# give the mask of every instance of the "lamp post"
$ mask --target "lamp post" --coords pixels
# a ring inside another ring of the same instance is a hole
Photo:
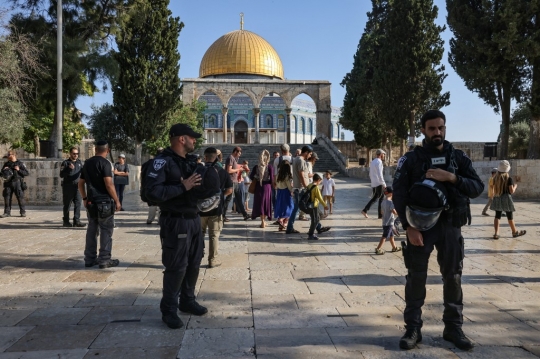
[[[62,64],[63,60],[62,53],[62,31],[63,27],[62,10],[62,0],[57,0],[57,112],[56,135],[57,158],[62,158],[62,149],[63,145],[62,140],[63,114],[62,75]]]

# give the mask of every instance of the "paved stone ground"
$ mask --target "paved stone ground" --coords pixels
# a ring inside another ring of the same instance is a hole
[[[503,226],[501,240],[492,240],[492,218],[479,216],[485,198],[473,202],[473,226],[465,227],[466,255],[463,282],[465,306],[465,332],[478,344],[472,352],[462,352],[442,339],[442,287],[434,254],[430,263],[427,301],[424,312],[424,339],[418,349],[406,352],[398,349],[398,341],[403,332],[404,265],[400,254],[373,255],[381,230],[379,220],[361,218],[360,211],[370,193],[369,184],[357,180],[337,178],[336,213],[322,223],[334,227],[318,241],[308,243],[306,234],[287,237],[273,226],[261,230],[256,222],[245,222],[233,216],[222,235],[220,251],[222,267],[207,269],[204,259],[198,290],[198,300],[210,310],[204,317],[181,315],[186,327],[180,330],[170,330],[161,322],[159,309],[162,269],[157,225],[145,225],[146,209],[135,194],[127,196],[126,211],[117,215],[118,228],[114,232],[113,256],[121,260],[120,267],[103,270],[84,268],[82,258],[85,229],[62,228],[60,207],[30,207],[27,218],[2,219],[0,225],[0,358],[232,358],[245,357],[270,358],[540,358],[540,254],[538,202],[517,202],[516,220],[520,228],[529,231],[526,236],[513,239],[507,224]],[[307,233],[308,222],[298,222],[297,228]]]

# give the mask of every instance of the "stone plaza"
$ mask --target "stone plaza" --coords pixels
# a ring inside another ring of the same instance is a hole
[[[297,221],[295,225],[303,235],[286,235],[273,225],[261,230],[257,221],[244,222],[240,216],[231,216],[222,233],[219,252],[222,266],[209,269],[203,258],[197,291],[199,302],[210,309],[206,316],[198,317],[181,314],[184,329],[170,330],[162,323],[159,308],[162,274],[159,226],[146,224],[146,207],[135,193],[126,196],[126,212],[117,213],[112,256],[120,260],[120,267],[107,269],[85,268],[83,261],[85,229],[61,228],[61,206],[28,207],[28,218],[14,217],[0,220],[0,358],[285,358],[540,358],[540,250],[537,202],[517,200],[515,217],[518,228],[527,230],[527,235],[513,239],[504,218],[500,240],[493,240],[493,217],[480,216],[486,197],[477,198],[472,205],[473,223],[463,228],[466,253],[463,281],[465,333],[477,344],[474,350],[464,353],[442,338],[442,285],[435,254],[431,256],[423,329],[424,339],[417,349],[402,352],[397,344],[403,332],[404,282],[406,272],[400,252],[376,256],[374,250],[381,234],[380,220],[361,218],[360,211],[371,192],[368,181],[343,177],[336,177],[336,212],[322,222],[333,229],[321,235],[319,241],[306,241],[309,222]]]

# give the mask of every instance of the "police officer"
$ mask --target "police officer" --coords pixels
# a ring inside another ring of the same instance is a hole
[[[437,110],[429,110],[421,117],[421,131],[425,137],[422,144],[399,159],[393,183],[393,201],[407,235],[407,242],[403,253],[408,273],[406,277],[405,295],[406,305],[404,316],[406,331],[399,344],[402,349],[413,349],[422,339],[421,328],[423,323],[421,317],[421,309],[425,301],[428,264],[430,253],[437,247],[437,258],[443,279],[443,294],[444,304],[443,321],[445,325],[443,338],[463,350],[470,350],[474,344],[462,332],[463,316],[463,296],[461,286],[464,252],[464,242],[460,227],[470,221],[469,198],[475,198],[483,192],[484,185],[473,168],[471,160],[462,151],[454,149],[451,143],[445,141],[446,119],[444,114]]]
[[[2,167],[2,171],[10,172],[3,185],[3,194],[5,206],[3,215],[0,216],[2,218],[10,217],[11,213],[12,199],[14,193],[19,205],[21,217],[25,217],[26,213],[24,199],[24,195],[25,185],[24,178],[30,174],[22,161],[17,160],[15,151],[10,150],[8,153],[8,160]]]
[[[194,173],[196,165],[196,156],[189,155],[195,148],[196,139],[202,136],[186,124],[175,124],[169,130],[170,146],[155,158],[152,165],[147,172],[145,185],[147,198],[153,203],[157,203],[161,211],[160,220],[160,235],[162,246],[162,262],[165,267],[163,279],[163,294],[160,305],[163,322],[171,329],[181,328],[183,324],[177,313],[177,309],[196,315],[204,315],[208,310],[195,301],[195,288],[199,273],[200,264],[203,256],[204,244],[200,219],[196,202],[190,199],[189,192],[201,183],[201,175]]]
[[[87,225],[80,222],[80,211],[82,199],[78,189],[78,183],[83,165],[79,158],[79,151],[77,147],[72,147],[70,150],[70,157],[61,163],[60,172],[60,176],[62,179],[63,207],[63,227],[84,227]],[[69,214],[71,203],[74,203],[74,210],[73,225],[70,223]]]

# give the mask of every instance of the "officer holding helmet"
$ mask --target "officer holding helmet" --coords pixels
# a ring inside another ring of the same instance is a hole
[[[145,185],[146,197],[153,203],[157,204],[161,211],[159,222],[162,247],[162,262],[165,268],[163,279],[163,291],[160,307],[162,314],[162,321],[171,329],[182,328],[183,324],[177,313],[178,309],[196,315],[202,315],[207,313],[207,308],[198,304],[195,299],[195,290],[204,249],[204,242],[199,215],[198,202],[193,200],[192,194],[201,185],[202,177],[196,172],[197,164],[197,157],[188,153],[194,151],[196,142],[202,135],[194,131],[190,126],[183,124],[175,124],[169,130],[170,146],[154,158],[147,172]],[[219,181],[216,182],[219,190]]]
[[[462,332],[463,316],[463,296],[461,286],[464,252],[464,240],[461,234],[461,227],[470,221],[469,198],[475,198],[483,192],[484,185],[472,166],[472,162],[463,151],[455,149],[452,144],[445,140],[446,120],[444,113],[437,110],[429,110],[421,118],[421,131],[425,137],[422,144],[399,159],[393,183],[393,201],[407,236],[407,243],[402,250],[408,272],[406,278],[405,295],[406,305],[404,316],[406,332],[399,342],[401,349],[413,349],[422,339],[421,328],[423,323],[421,318],[422,308],[426,295],[426,283],[429,257],[434,248],[437,248],[437,258],[443,279],[443,294],[444,304],[443,321],[445,325],[443,338],[463,350],[470,350],[474,344]]]

